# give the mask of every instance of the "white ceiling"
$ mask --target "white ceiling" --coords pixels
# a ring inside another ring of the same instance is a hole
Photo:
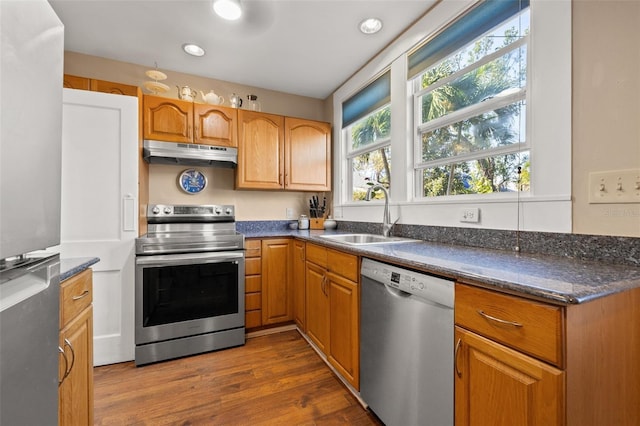
[[[157,63],[158,69],[167,73],[174,71],[315,98],[324,99],[429,9],[436,0],[241,0],[245,13],[239,21],[225,21],[213,13],[210,0],[48,0],[65,26],[65,50],[152,67]],[[358,31],[358,23],[367,17],[379,17],[383,22],[382,32],[366,36]],[[180,47],[187,42],[199,44],[206,50],[206,56],[198,58],[189,56]]]

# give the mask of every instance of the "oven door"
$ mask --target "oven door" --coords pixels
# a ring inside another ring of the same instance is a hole
[[[237,251],[143,256],[136,256],[135,299],[136,345],[225,330],[244,327],[244,280],[245,270],[244,251]]]

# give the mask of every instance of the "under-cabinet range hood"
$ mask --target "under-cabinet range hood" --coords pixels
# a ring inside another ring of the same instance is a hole
[[[167,142],[151,140],[144,140],[143,149],[143,157],[147,162],[155,164],[183,165],[188,166],[205,166],[214,167],[233,168],[237,166],[237,148],[218,146]]]

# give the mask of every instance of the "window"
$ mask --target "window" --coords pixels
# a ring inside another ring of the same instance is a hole
[[[334,215],[340,220],[374,222],[379,221],[379,209],[358,200],[357,178],[384,179],[373,166],[352,167],[360,155],[385,147],[389,164],[390,203],[392,215],[401,217],[399,223],[438,226],[460,226],[459,210],[468,207],[481,208],[481,222],[462,226],[556,232],[571,232],[572,74],[572,13],[571,2],[515,0],[447,0],[438,2],[409,29],[360,69],[333,94],[333,117],[341,149],[335,151]],[[390,144],[383,135],[367,145],[354,145],[351,130],[356,122],[390,106]],[[345,106],[386,71],[390,74],[389,98],[364,112],[350,115],[351,121],[345,120]],[[471,96],[454,98],[456,105],[438,109],[438,100],[473,81],[474,72],[485,71],[488,78],[498,67],[509,68],[499,86]],[[475,50],[476,42],[484,43],[487,54],[481,55]],[[383,159],[378,150],[379,159],[369,161],[381,165]]]
[[[391,121],[390,98],[390,73],[387,71],[353,96],[343,103],[343,138],[346,142],[346,154],[347,168],[351,170],[350,183],[351,192],[350,201],[364,201],[368,187],[373,183],[379,183],[389,190],[391,183],[391,136],[390,127]]]
[[[413,86],[415,135],[414,145],[415,198],[518,191],[528,191],[530,166],[529,151],[530,147],[526,136],[527,76],[527,45],[529,37],[529,17],[528,2],[486,0],[408,56],[408,67]]]
[[[390,105],[387,105],[359,120],[346,128],[346,138],[348,142],[348,151],[347,158],[352,174],[352,201],[364,200],[369,185],[376,182],[381,184],[389,191],[391,183],[390,176],[391,153],[390,122]],[[381,194],[376,194],[376,198]]]

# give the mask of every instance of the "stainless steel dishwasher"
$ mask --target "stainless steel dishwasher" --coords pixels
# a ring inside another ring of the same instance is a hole
[[[424,425],[429,426],[452,426],[454,419],[453,363],[454,319],[453,309],[454,297],[454,285],[453,281],[382,263],[364,258],[361,267],[361,287],[360,396],[374,413],[388,426]]]

